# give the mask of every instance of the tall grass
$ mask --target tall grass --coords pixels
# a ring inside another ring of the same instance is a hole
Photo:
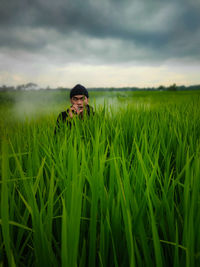
[[[2,125],[1,160],[1,174],[0,187],[1,191],[0,220],[0,264],[14,266],[154,266],[197,266],[200,262],[200,144],[200,116],[198,99],[185,103],[160,105],[148,108],[141,104],[139,108],[132,104],[115,112],[105,106],[97,108],[94,116],[82,121],[77,120],[70,131],[64,124],[58,135],[54,136],[55,116],[50,116],[40,119],[15,123],[12,127],[5,129]]]

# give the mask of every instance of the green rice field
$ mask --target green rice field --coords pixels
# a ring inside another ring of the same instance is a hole
[[[200,90],[194,91],[160,92],[90,92],[90,103],[94,108],[95,114],[84,120],[75,119],[71,130],[64,124],[55,136],[54,131],[57,115],[69,105],[67,92],[0,92],[0,244],[0,266],[42,266],[82,267],[107,266],[111,267],[144,266],[182,266],[192,267],[200,266]]]

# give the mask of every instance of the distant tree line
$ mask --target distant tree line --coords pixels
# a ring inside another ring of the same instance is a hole
[[[143,88],[135,87],[119,87],[121,88],[113,87],[107,87],[91,88],[87,88],[92,91],[94,90],[97,91],[139,91],[143,90],[148,91],[171,91],[190,90],[196,90],[200,89],[200,85],[195,85],[187,86],[181,85],[183,86],[178,86],[174,83],[173,85],[167,86],[161,85],[157,87],[147,87]],[[26,83],[28,84],[24,84],[16,86],[17,87],[12,86],[8,86],[4,85],[0,86],[0,91],[19,91],[38,90],[57,90],[61,91],[65,90],[69,90],[72,88],[68,88],[62,87],[52,88],[48,86],[46,88],[42,88],[37,85],[38,84],[32,83]]]

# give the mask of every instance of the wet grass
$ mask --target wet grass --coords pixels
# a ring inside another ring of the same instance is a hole
[[[0,225],[0,263],[5,266],[80,266],[198,266],[200,262],[200,179],[200,124],[199,97],[192,95],[170,98],[169,95],[152,95],[144,96],[150,99],[150,106],[130,98],[126,105],[121,105],[118,110],[98,105],[93,116],[83,121],[76,120],[71,130],[64,125],[55,137],[54,132],[56,113],[45,113],[42,117],[32,118],[22,121],[15,120],[8,125],[5,119],[1,121],[1,136]]]

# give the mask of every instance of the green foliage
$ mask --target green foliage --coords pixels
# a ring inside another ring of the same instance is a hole
[[[199,98],[191,95],[186,97],[164,94],[158,93],[145,93],[144,99],[140,94],[130,98],[117,109],[106,105],[96,107],[95,115],[83,121],[76,119],[71,131],[64,124],[60,132],[55,137],[54,132],[56,114],[52,113],[22,121],[15,121],[9,124],[2,118],[1,125],[1,138],[0,177],[0,264],[14,266],[182,266],[198,266],[200,262],[200,179],[200,121]],[[124,103],[119,96],[118,103]]]
[[[168,87],[169,92],[170,91],[176,91],[177,89],[177,88],[176,84],[174,84]]]

